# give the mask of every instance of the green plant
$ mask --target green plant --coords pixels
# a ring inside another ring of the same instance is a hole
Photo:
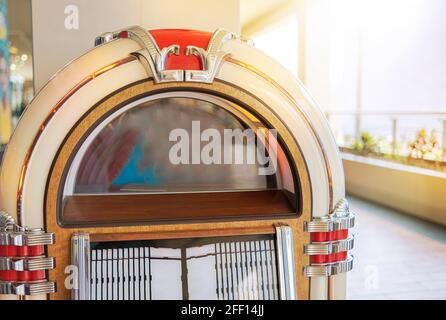
[[[369,132],[361,132],[361,135],[359,140],[355,140],[352,145],[353,149],[358,152],[365,154],[375,153],[379,152],[378,139],[376,136],[372,136]]]

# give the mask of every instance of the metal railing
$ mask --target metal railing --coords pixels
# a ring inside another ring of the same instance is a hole
[[[436,127],[439,126],[440,150],[446,150],[446,111],[430,110],[424,110],[420,108],[421,111],[385,111],[363,110],[359,111],[345,110],[329,110],[325,112],[326,117],[331,125],[333,124],[333,119],[336,117],[349,116],[353,116],[355,120],[354,129],[354,137],[359,140],[363,131],[364,118],[376,116],[383,117],[388,117],[391,132],[392,154],[397,154],[397,145],[400,126],[403,118],[414,117],[430,117],[434,119],[433,123],[437,123]],[[414,132],[413,139],[415,136],[416,132]],[[418,129],[422,129],[421,125]],[[430,128],[426,128],[428,132]]]

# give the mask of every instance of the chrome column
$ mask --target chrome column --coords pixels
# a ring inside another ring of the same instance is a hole
[[[76,270],[74,287],[72,290],[72,300],[90,300],[90,238],[88,233],[76,233],[72,235],[71,244],[71,264],[77,268]]]
[[[276,226],[277,256],[280,300],[297,300],[295,280],[294,257],[293,241],[292,228],[288,226]]]
[[[43,251],[34,256],[27,253],[19,257],[14,253],[4,252],[4,256],[0,256],[0,271],[14,275],[11,280],[0,280],[0,295],[16,296],[22,300],[27,299],[28,295],[44,299],[46,294],[51,294],[56,292],[56,283],[47,280],[47,270],[55,269],[55,259],[52,257],[46,257]],[[53,233],[47,233],[42,229],[29,228],[25,226],[19,226],[11,216],[5,212],[0,212],[0,246],[21,248],[26,250],[37,246],[45,246],[54,244],[55,238]],[[44,271],[45,275],[37,280],[31,279],[30,273],[35,271]],[[22,277],[28,280],[18,280]]]
[[[304,267],[304,275],[311,278],[311,281],[323,281],[328,280],[328,291],[325,297],[317,296],[317,299],[322,298],[334,299],[345,298],[345,273],[349,272],[353,267],[353,256],[348,253],[354,248],[354,235],[349,233],[349,229],[353,228],[355,224],[355,215],[350,211],[348,203],[346,199],[342,199],[328,216],[316,217],[311,220],[304,223],[304,231],[314,235],[318,235],[317,240],[313,239],[311,243],[304,245],[304,254],[311,256],[319,256],[318,261],[325,256],[325,262],[315,263]],[[342,235],[336,235],[336,232],[343,232]],[[321,234],[325,234],[326,238],[321,238]],[[342,254],[341,259],[337,254]]]

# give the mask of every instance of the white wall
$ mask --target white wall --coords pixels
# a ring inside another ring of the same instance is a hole
[[[446,104],[446,79],[446,1],[442,0],[294,0],[299,5],[291,7],[289,1],[283,6],[289,17],[304,16],[303,26],[306,34],[298,45],[304,48],[305,84],[324,109],[349,109],[354,110],[359,102],[364,110],[376,109],[389,110],[419,110],[420,107],[445,110]],[[257,22],[243,27],[248,36],[257,36],[262,33],[267,34],[279,19],[286,19],[284,14],[278,16],[276,9],[267,16],[260,16]],[[280,47],[282,51],[294,50],[294,34],[290,34]],[[358,91],[358,61],[361,55],[361,86]],[[296,64],[288,62],[283,64],[294,66]],[[362,39],[360,47],[359,38],[360,34]]]
[[[171,28],[183,28],[213,31],[218,28],[223,28],[240,33],[239,0],[227,0],[223,1],[215,0],[172,0],[168,1],[148,0],[32,0],[33,26],[33,38],[35,89],[39,90],[49,79],[53,74],[71,60],[93,47],[95,37],[103,33],[134,25],[140,25],[148,29]],[[78,11],[78,21],[76,21],[76,11]]]
[[[375,0],[376,4],[370,7],[380,6],[381,10],[376,8],[367,10],[364,37],[364,76],[363,85],[365,89],[363,93],[364,108],[370,108],[418,110],[421,106],[446,110],[446,92],[445,88],[446,80],[446,0],[395,0],[391,1]]]
[[[446,111],[446,58],[446,0],[297,0],[305,2],[305,85],[324,110],[375,111]],[[404,141],[413,140],[417,131],[422,128],[435,129],[441,138],[441,124],[439,116],[406,117],[398,118],[397,138]],[[361,129],[384,138],[391,139],[391,116],[372,117],[362,117]],[[355,116],[332,117],[335,133],[353,135],[355,128]]]

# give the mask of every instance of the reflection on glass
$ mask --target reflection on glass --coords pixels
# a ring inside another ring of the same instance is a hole
[[[200,140],[200,133],[207,129],[216,129],[222,138],[226,129],[239,129],[243,131],[247,126],[227,110],[210,102],[189,98],[164,98],[143,103],[124,112],[105,125],[94,137],[78,162],[75,172],[74,194],[86,194],[143,192],[147,193],[197,191],[285,189],[293,190],[291,170],[282,149],[278,150],[279,165],[274,175],[259,175],[260,163],[251,164],[205,164],[200,160],[198,164],[193,164],[193,159],[209,142]],[[189,163],[174,164],[169,157],[169,153],[178,140],[170,141],[169,136],[176,129],[183,129],[188,133],[190,147],[188,157]],[[228,146],[221,138],[221,160],[225,153],[237,143],[246,143],[246,141],[234,139],[233,144]],[[192,130],[193,124],[199,122],[199,132]],[[198,140],[198,145],[194,145]]]

